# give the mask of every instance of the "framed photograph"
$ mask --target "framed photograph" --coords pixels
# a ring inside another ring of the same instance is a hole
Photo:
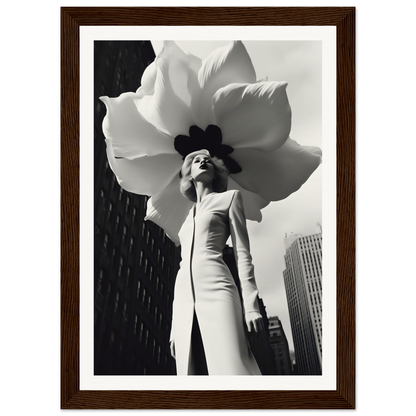
[[[61,8],[61,409],[355,409],[355,7],[201,8],[80,8]],[[220,165],[228,171],[226,188],[219,183]],[[185,166],[190,156],[201,165],[199,172]],[[214,223],[225,216],[227,234],[218,238],[222,223]],[[193,303],[191,317],[184,312],[189,298]],[[203,240],[204,221],[209,224],[207,240]],[[187,174],[194,193],[185,190]],[[235,310],[242,323],[232,324]],[[193,239],[184,238],[187,223],[191,234]],[[249,221],[239,221],[241,209]],[[221,243],[216,250],[212,235]],[[199,151],[207,148],[208,159]],[[212,250],[219,253],[213,263]]]

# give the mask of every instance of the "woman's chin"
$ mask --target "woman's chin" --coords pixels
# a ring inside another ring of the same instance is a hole
[[[213,179],[213,177],[212,173],[207,170],[206,171],[202,170],[195,176],[194,175],[194,180],[197,181],[205,183],[211,183]]]

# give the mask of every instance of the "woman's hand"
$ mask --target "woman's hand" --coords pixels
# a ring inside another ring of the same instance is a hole
[[[253,311],[245,314],[245,319],[247,326],[249,332],[254,332],[258,333],[264,329],[263,318],[260,313]]]
[[[172,341],[170,341],[170,349],[171,355],[175,360],[176,358],[176,352],[175,347],[175,343],[172,339]]]

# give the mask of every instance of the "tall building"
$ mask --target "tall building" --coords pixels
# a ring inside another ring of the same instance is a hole
[[[126,91],[134,91],[139,87],[143,70],[154,60],[155,55],[150,42],[96,41],[94,45],[94,109],[95,113],[94,132],[94,343],[94,371],[96,375],[126,375],[147,374],[164,375],[175,374],[175,363],[170,354],[169,341],[174,280],[179,266],[180,252],[160,228],[151,222],[144,221],[146,211],[147,197],[126,192],[119,185],[107,162],[105,141],[102,131],[102,121],[106,110],[99,97],[103,95],[115,97]]]
[[[273,353],[276,365],[277,373],[279,375],[292,375],[293,373],[292,365],[291,360],[287,339],[281,322],[277,316],[272,316],[274,317],[269,317],[269,339],[270,343]]]
[[[296,358],[297,375],[322,375],[322,232],[313,235],[305,236],[298,234],[286,237],[284,241],[286,249],[285,260],[286,268],[283,273]]]

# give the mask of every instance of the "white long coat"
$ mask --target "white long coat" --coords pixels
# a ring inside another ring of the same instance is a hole
[[[192,323],[195,314],[199,324],[209,375],[261,375],[260,371],[247,341],[243,322],[244,312],[259,311],[257,299],[258,292],[254,276],[254,268],[252,264],[242,198],[239,191],[229,191],[222,193],[210,193],[192,208],[179,233],[182,259],[181,266],[176,279],[174,295],[171,340],[175,341],[177,375],[193,374],[190,362]],[[230,233],[238,268],[243,306],[240,300],[240,296],[231,273],[221,255]]]

